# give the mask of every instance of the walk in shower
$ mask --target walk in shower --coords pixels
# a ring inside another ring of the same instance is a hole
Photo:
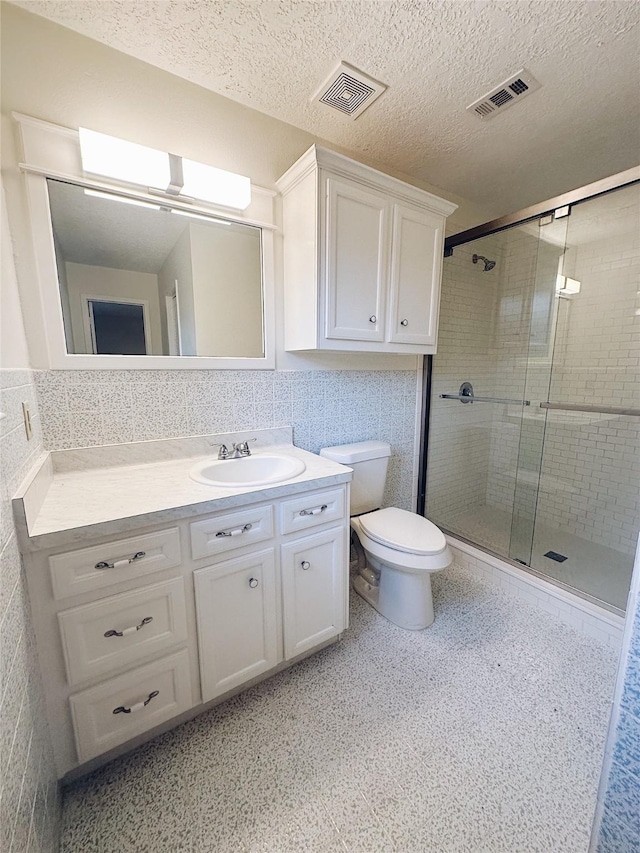
[[[428,365],[425,515],[444,530],[498,556],[516,562],[584,596],[621,611],[625,608],[639,526],[640,378],[638,368],[640,313],[640,182],[626,184],[603,194],[601,185],[542,216],[517,216],[449,238],[444,263],[438,352]]]

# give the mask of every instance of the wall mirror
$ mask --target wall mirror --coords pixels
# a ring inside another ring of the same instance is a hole
[[[264,331],[261,229],[244,223],[191,213],[168,206],[164,201],[148,202],[47,178],[66,351],[71,354],[149,356],[187,356],[237,358],[263,358],[265,354]]]
[[[14,112],[19,142],[20,167],[30,223],[30,247],[34,274],[22,276],[20,287],[32,365],[38,369],[124,370],[139,369],[275,369],[275,296],[274,291],[275,191],[251,184],[247,207],[227,207],[186,194],[180,194],[84,172],[78,130],[55,125]],[[217,172],[226,162],[208,164]]]

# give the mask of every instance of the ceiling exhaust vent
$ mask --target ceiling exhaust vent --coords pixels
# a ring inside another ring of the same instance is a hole
[[[355,119],[361,115],[386,89],[385,85],[373,79],[347,63],[341,62],[312,97],[312,101],[337,111],[348,118]]]
[[[483,120],[492,118],[497,114],[538,89],[541,85],[527,70],[523,68],[492,90],[468,106],[466,110],[474,114]]]

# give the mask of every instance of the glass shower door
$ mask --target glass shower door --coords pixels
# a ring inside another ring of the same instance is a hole
[[[520,460],[522,423],[526,397],[530,331],[536,287],[539,235],[536,221],[456,247],[452,256],[444,260],[438,353],[433,359],[427,469],[426,516],[446,530],[503,557],[509,557]],[[470,385],[475,399],[470,401]]]
[[[425,515],[443,529],[493,553],[520,563],[579,594],[622,610],[625,606],[639,526],[640,373],[638,369],[640,308],[640,185],[634,184],[573,205],[569,214],[522,223],[457,247],[444,262],[438,352],[432,362]]]
[[[565,247],[555,289],[555,334],[551,365],[548,371],[548,392],[539,411],[544,413],[543,443],[531,440],[531,453],[540,455],[540,473],[530,556],[525,560],[531,567],[584,594],[621,610],[626,604],[640,519],[639,485],[640,479],[640,375],[638,371],[640,304],[640,186],[634,185],[574,206],[566,222]],[[525,513],[524,520],[513,528],[511,554],[517,560],[517,540],[531,520]],[[524,426],[521,457],[528,452]]]

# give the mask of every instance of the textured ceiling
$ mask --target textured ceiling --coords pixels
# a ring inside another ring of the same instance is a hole
[[[15,4],[230,98],[285,121],[355,153],[481,204],[498,213],[509,212],[635,165],[640,161],[640,5],[635,2],[488,0],[433,2],[426,0],[337,0],[220,0],[31,0]],[[354,122],[311,103],[309,98],[339,61],[344,59],[389,86],[388,91]],[[539,80],[543,88],[486,123],[465,112],[466,105],[524,66]]]

